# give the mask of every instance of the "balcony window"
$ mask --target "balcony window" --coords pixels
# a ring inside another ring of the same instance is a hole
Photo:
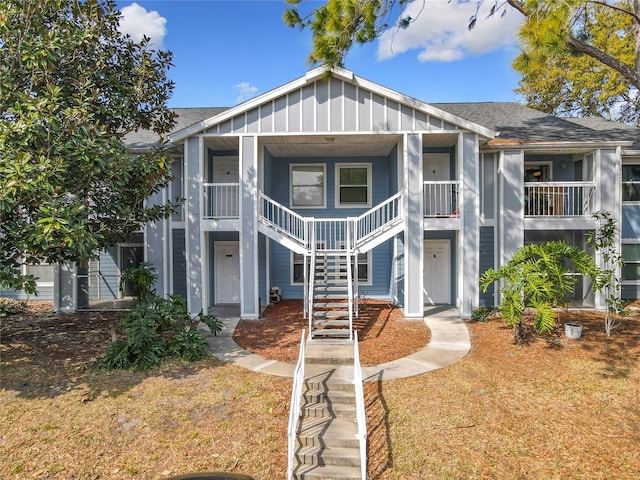
[[[622,165],[622,201],[627,202],[640,202],[640,164]]]
[[[623,244],[622,247],[623,264],[622,271],[622,281],[640,282],[640,244]]]
[[[290,194],[290,206],[294,208],[326,208],[326,164],[292,164],[290,167],[290,183],[291,187]]]
[[[336,164],[336,207],[371,207],[371,164]]]

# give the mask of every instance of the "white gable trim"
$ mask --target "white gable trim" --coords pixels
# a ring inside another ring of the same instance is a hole
[[[434,107],[428,104],[375,83],[359,77],[347,70],[341,69],[333,69],[332,76],[378,95],[419,111],[425,114],[447,122],[457,127],[477,134],[484,137],[493,138],[497,136],[497,132],[493,130]],[[250,111],[321,79],[326,73],[326,67],[319,67],[308,72],[304,76],[292,81],[207,119],[174,133],[168,138],[171,142],[176,143],[226,121]]]

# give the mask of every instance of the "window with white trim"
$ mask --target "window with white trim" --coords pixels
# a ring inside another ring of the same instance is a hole
[[[36,265],[24,265],[24,274],[36,277],[36,284],[39,286],[53,286],[54,282],[54,265],[50,264],[43,263]]]
[[[625,281],[640,283],[640,243],[628,243],[626,244],[622,244],[622,255],[623,259],[622,274],[622,280]]]
[[[371,272],[371,251],[366,253],[358,254],[357,266],[358,278],[358,283],[364,285],[371,285],[371,278],[369,272]],[[302,285],[304,282],[304,255],[292,252],[291,253],[291,285]],[[308,270],[306,271],[310,272],[310,266],[308,262],[307,266]],[[346,273],[339,278],[346,279]]]
[[[335,204],[337,208],[360,207],[371,207],[371,163],[357,163],[341,164],[337,163],[336,168],[335,178],[336,180],[336,194]]]
[[[326,208],[326,164],[290,164],[290,206],[293,208]]]
[[[640,202],[640,164],[624,164],[622,167],[622,202]]]

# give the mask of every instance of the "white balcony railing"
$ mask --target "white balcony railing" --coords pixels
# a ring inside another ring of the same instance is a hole
[[[574,217],[591,216],[594,212],[594,199],[595,185],[591,182],[524,182],[524,202],[525,216],[532,217],[550,217],[565,216]]]
[[[424,181],[423,193],[424,217],[459,217],[459,181]]]
[[[204,189],[204,219],[239,218],[239,183],[207,183],[203,185]]]

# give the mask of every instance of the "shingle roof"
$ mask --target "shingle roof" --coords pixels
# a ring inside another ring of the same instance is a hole
[[[219,114],[227,109],[227,107],[195,107],[193,108],[173,108],[170,110],[176,114],[176,123],[171,133],[176,132],[201,121]],[[147,130],[138,130],[140,131],[128,133],[124,138],[124,142],[132,149],[144,148],[148,148],[156,143],[158,139],[157,135],[153,131]]]
[[[500,139],[528,142],[577,142],[620,141],[633,142],[632,150],[640,150],[640,128],[598,118],[560,118],[524,106],[515,102],[469,102],[467,103],[434,103],[430,105],[470,121],[499,132]],[[228,107],[204,107],[202,108],[175,108],[171,110],[177,114],[173,133],[224,112]],[[125,142],[132,148],[146,148],[154,144],[158,137],[152,132],[143,130],[126,135]]]
[[[625,141],[634,142],[633,149],[640,149],[640,128],[598,118],[561,118],[532,109],[515,102],[479,102],[475,103],[432,103],[433,106],[476,123],[480,124],[500,132],[499,138],[509,140],[516,140],[528,142],[551,142],[560,141],[564,142]]]

